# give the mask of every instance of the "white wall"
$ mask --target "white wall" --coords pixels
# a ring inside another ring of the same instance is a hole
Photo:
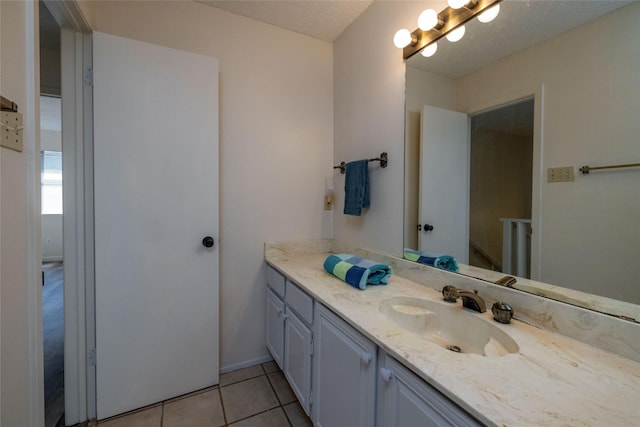
[[[375,164],[370,165],[371,208],[360,217],[343,215],[344,197],[344,175],[335,175],[336,207],[334,214],[334,236],[340,240],[398,255],[402,253],[403,237],[404,183],[404,146],[405,120],[404,109],[405,67],[401,50],[395,47],[392,42],[394,34],[400,27],[415,29],[419,13],[431,4],[441,8],[443,2],[374,2],[334,43],[334,163],[376,157],[385,150],[389,155],[389,166],[382,170]]]
[[[597,172],[582,176],[577,169],[584,165],[592,166],[638,162],[640,158],[640,119],[640,51],[636,42],[640,39],[640,1],[566,33],[538,46],[519,53],[458,81],[458,111],[471,112],[521,97],[523,93],[544,86],[542,141],[542,174],[540,182],[540,267],[537,280],[640,304],[640,294],[637,287],[640,270],[637,255],[640,244],[640,188],[637,169]],[[568,183],[546,183],[546,168],[559,166],[576,166],[576,180]],[[617,283],[614,292],[611,282]]]
[[[30,402],[42,401],[37,389],[37,376],[42,374],[41,354],[38,359],[31,350],[41,338],[41,318],[34,303],[38,304],[41,299],[40,276],[35,274],[37,267],[33,250],[33,242],[37,242],[39,227],[36,213],[38,205],[35,195],[27,192],[29,184],[33,185],[38,176],[32,165],[39,164],[39,149],[37,145],[38,115],[34,101],[39,83],[33,71],[37,65],[32,62],[37,57],[36,40],[32,35],[37,35],[38,10],[37,2],[11,2],[1,1],[0,9],[0,94],[18,104],[24,120],[24,151],[20,153],[0,147],[0,365],[0,426],[37,426],[43,415],[30,406]]]
[[[220,65],[220,200],[221,218],[219,242],[221,267],[220,296],[221,370],[269,357],[264,342],[265,271],[263,246],[265,241],[322,237],[323,197],[325,190],[325,177],[331,173],[333,143],[332,44],[193,2],[107,2],[96,3],[96,30],[216,57]]]

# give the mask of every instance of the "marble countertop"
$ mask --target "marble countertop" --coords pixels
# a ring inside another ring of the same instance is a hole
[[[387,286],[370,286],[362,292],[326,273],[322,267],[328,251],[317,253],[298,254],[267,252],[266,261],[325,305],[430,384],[484,423],[497,426],[626,426],[637,425],[640,415],[640,363],[597,348],[571,338],[533,327],[516,319],[506,326],[493,321],[490,309],[482,314],[473,312],[479,322],[490,322],[508,333],[519,344],[520,352],[497,357],[486,357],[474,354],[458,354],[421,339],[417,336],[398,327],[379,310],[380,302],[395,296],[409,296],[432,300],[443,304],[438,282],[431,288],[394,275]],[[465,310],[458,301],[459,310]]]

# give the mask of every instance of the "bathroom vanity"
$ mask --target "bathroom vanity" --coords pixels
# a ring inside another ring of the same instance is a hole
[[[557,332],[544,329],[532,319],[532,309],[519,318],[520,296],[513,293],[516,313],[510,324],[495,323],[490,312],[480,313],[465,309],[459,301],[453,304],[444,302],[440,291],[445,284],[472,290],[477,287],[489,306],[497,299],[480,281],[418,265],[379,253],[350,247],[339,242],[325,240],[268,244],[264,247],[267,266],[267,300],[266,343],[275,360],[283,370],[302,406],[317,426],[341,426],[490,425],[500,426],[545,425],[633,425],[638,419],[637,397],[640,393],[640,362],[613,352],[618,348],[602,349]],[[393,266],[394,274],[387,286],[370,286],[364,291],[354,288],[325,272],[322,265],[327,255],[339,252],[355,253]],[[635,340],[640,324],[632,324],[621,340]],[[528,295],[530,307],[548,307],[535,296]],[[461,348],[460,354],[447,348],[453,344]],[[536,315],[552,317],[553,309]],[[423,280],[415,280],[419,272]]]

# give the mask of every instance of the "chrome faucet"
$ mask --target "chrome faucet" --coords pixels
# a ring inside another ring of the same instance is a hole
[[[448,285],[443,287],[442,292],[445,301],[453,303],[459,298],[461,298],[465,308],[468,308],[482,313],[486,311],[486,302],[478,295],[478,291],[471,292],[464,290],[455,288],[454,286]]]

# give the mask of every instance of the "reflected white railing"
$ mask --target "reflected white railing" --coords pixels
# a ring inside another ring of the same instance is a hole
[[[503,225],[502,265],[504,274],[514,274],[521,277],[529,278],[530,242],[530,235],[531,219],[499,218]]]

